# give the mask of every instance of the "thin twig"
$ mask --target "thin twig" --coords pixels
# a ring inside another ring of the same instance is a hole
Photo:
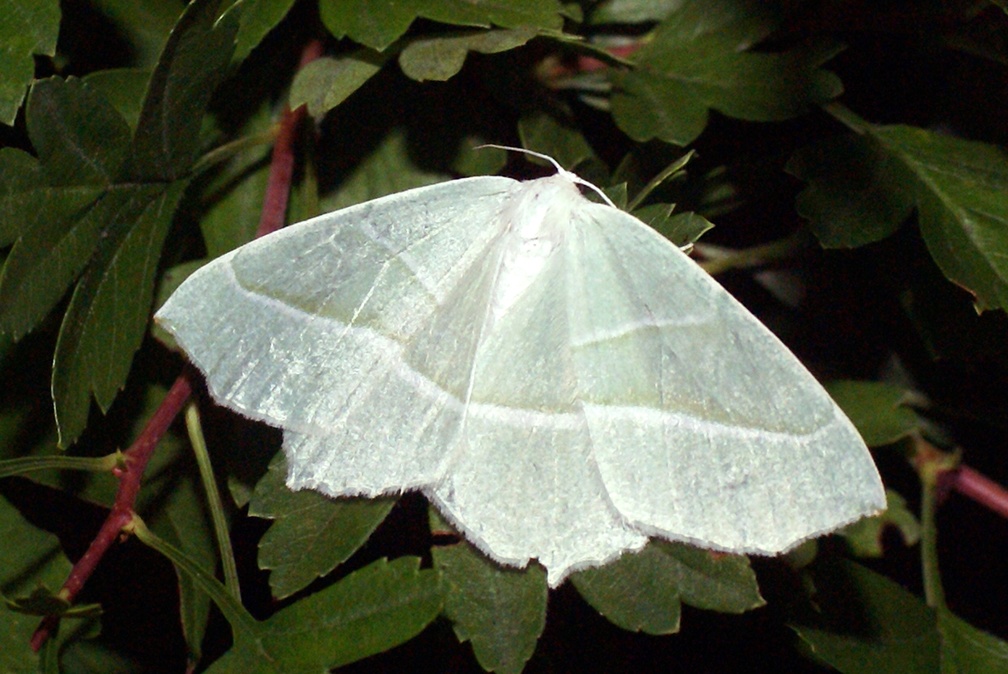
[[[96,568],[103,556],[120,534],[123,527],[131,521],[144,470],[157,444],[190,396],[193,389],[186,372],[178,377],[159,407],[135,442],[123,454],[123,468],[114,468],[113,473],[119,480],[119,486],[113,506],[101,528],[85,553],[74,565],[58,595],[67,601],[72,602]],[[33,650],[38,651],[48,638],[58,621],[58,617],[50,616],[45,618],[32,636],[31,643]]]

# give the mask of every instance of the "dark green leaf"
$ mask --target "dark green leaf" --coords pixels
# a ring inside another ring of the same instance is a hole
[[[447,587],[444,612],[453,625],[459,641],[470,641],[477,660],[486,671],[519,673],[531,656],[545,625],[548,590],[544,568],[534,563],[523,569],[503,568],[489,560],[465,542],[453,545],[436,547],[432,550],[435,566],[440,569]]]
[[[693,141],[705,128],[710,107],[732,117],[755,121],[787,120],[839,94],[842,87],[837,77],[819,68],[839,50],[834,45],[800,46],[785,52],[753,52],[750,47],[769,36],[777,21],[758,3],[727,0],[687,0],[679,4],[633,56],[636,68],[609,72],[615,89],[612,99],[613,117],[622,130],[638,142],[656,138],[683,146]]]
[[[391,648],[412,638],[438,616],[443,604],[443,589],[437,571],[419,569],[419,558],[404,557],[391,561],[379,560],[348,576],[336,584],[296,602],[260,624],[258,643],[237,643],[232,650],[208,669],[209,674],[261,672],[280,672],[284,674],[317,673],[356,661]]]
[[[694,243],[705,233],[713,228],[713,224],[705,218],[696,213],[688,212],[672,214],[673,206],[668,204],[655,204],[638,208],[633,214],[647,224],[655,229],[677,246],[684,247]]]
[[[242,2],[236,2],[228,11],[237,11],[239,15],[239,26],[236,39],[235,60],[242,61],[284,17],[294,4],[295,0],[246,0]]]
[[[372,499],[333,499],[313,490],[292,491],[285,485],[286,465],[283,454],[279,453],[267,473],[257,485],[249,506],[250,515],[275,520],[261,540],[259,546],[259,566],[271,570],[270,583],[274,596],[284,598],[300,590],[319,577],[324,576],[346,560],[365,543],[377,526],[385,519],[395,502],[394,498]]]
[[[214,91],[225,73],[233,52],[236,23],[230,15],[215,24],[219,0],[196,0],[188,6],[172,32],[151,77],[134,140],[132,177],[143,180],[172,181],[184,176],[190,168],[200,148],[199,141],[204,112]]]
[[[308,64],[298,72],[291,87],[290,104],[293,109],[301,105],[307,105],[309,114],[317,118],[339,105],[379,71],[389,56],[369,49],[362,49],[355,52],[335,58],[320,58]]]
[[[912,189],[916,199],[920,229],[929,250],[946,277],[974,294],[979,309],[995,308],[1008,309],[1008,155],[998,147],[908,126],[873,127],[872,133],[913,176]]]
[[[653,634],[665,634],[678,631],[680,600],[703,609],[735,613],[744,612],[763,604],[754,575],[745,557],[710,552],[682,544],[652,540],[642,551],[626,554],[604,566],[580,571],[570,577],[581,595],[610,621],[625,629]]]
[[[810,220],[810,227],[824,247],[856,247],[882,239],[892,234],[911,213],[913,199],[905,184],[905,177],[894,164],[894,158],[871,138],[858,135],[849,135],[819,141],[796,152],[788,162],[785,170],[808,183],[796,200],[798,213]]]
[[[337,38],[346,37],[381,52],[405,33],[416,18],[424,18],[448,24],[461,26],[515,28],[521,27],[558,29],[562,26],[561,8],[557,0],[514,0],[504,3],[487,0],[400,0],[396,2],[376,4],[367,0],[320,0],[320,11],[322,19],[329,31]]]
[[[554,117],[542,111],[522,118],[519,122],[518,131],[523,147],[550,156],[568,170],[572,170],[583,162],[595,158],[594,152],[580,131],[575,128],[561,123]],[[529,157],[529,161],[541,161],[533,157]]]
[[[93,4],[109,17],[120,29],[120,33],[130,44],[135,65],[142,68],[150,68],[155,65],[170,33],[188,3],[184,0],[160,0],[153,2],[137,2],[137,0],[93,0]]]
[[[887,501],[886,510],[876,516],[863,518],[845,527],[839,532],[847,542],[854,554],[861,557],[881,557],[884,553],[882,542],[883,531],[890,527],[895,527],[900,533],[906,546],[916,545],[920,537],[920,525],[915,515],[907,508],[905,499],[896,492],[886,490]]]
[[[830,395],[854,424],[866,444],[873,447],[893,443],[920,429],[922,422],[916,413],[908,404],[913,397],[912,393],[901,387],[881,382],[869,381],[838,380],[829,383],[826,388]]]
[[[179,180],[163,190],[157,185],[132,189],[116,215],[119,222],[127,223],[128,229],[112,232],[101,241],[94,259],[79,281],[63,320],[54,356],[52,390],[61,446],[68,447],[85,428],[92,395],[104,413],[125,381],[131,365],[133,354],[140,345],[146,330],[160,251],[174,212],[187,183]]]
[[[942,637],[942,653],[941,670],[942,674],[982,674],[1008,671],[1008,643],[974,627],[945,609],[938,612],[938,629]]]
[[[589,17],[591,23],[599,24],[608,23],[618,24],[625,23],[641,23],[661,21],[681,4],[681,0],[610,0],[600,3],[593,9]]]
[[[89,89],[102,95],[105,100],[110,104],[127,123],[131,130],[135,131],[140,117],[145,92],[151,77],[151,70],[131,68],[96,71],[82,78]]]
[[[464,64],[467,55],[470,51],[486,54],[498,53],[520,47],[538,35],[539,31],[529,28],[520,28],[512,30],[493,30],[417,39],[410,42],[399,55],[399,64],[405,74],[412,79],[419,81],[433,80],[438,81],[446,81],[459,72]]]
[[[13,124],[18,110],[34,74],[34,54],[52,57],[55,53],[60,21],[59,0],[4,0],[0,5],[0,46],[0,123],[9,125]]]
[[[117,206],[102,198],[121,169],[128,153],[129,129],[120,116],[100,97],[79,80],[52,79],[40,81],[32,88],[27,108],[28,130],[39,156],[38,162],[17,150],[5,149],[0,156],[0,173],[12,179],[1,188],[3,196],[4,241],[17,239],[0,276],[0,330],[18,338],[34,327],[52,308],[90,259]]]
[[[70,572],[71,564],[62,551],[58,540],[50,534],[37,529],[23,519],[18,511],[4,498],[0,497],[0,539],[17,543],[0,545],[0,591],[7,597],[25,596],[41,586],[54,590],[59,588]],[[14,612],[0,605],[0,671],[16,673],[38,672],[38,659],[29,646],[30,637],[38,625],[37,616]]]
[[[940,643],[935,624],[935,614],[918,598],[887,579],[863,567],[845,561],[816,567],[814,577],[815,597],[809,613],[799,624],[791,625],[816,657],[845,674],[874,674],[878,672],[939,672]]]

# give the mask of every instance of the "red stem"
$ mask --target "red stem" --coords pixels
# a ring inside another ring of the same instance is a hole
[[[178,377],[159,407],[135,442],[124,453],[124,467],[114,471],[120,482],[114,503],[108,516],[86,552],[73,567],[61,590],[62,598],[72,602],[109,548],[133,517],[133,510],[145,468],[157,444],[190,396],[193,389],[186,372]],[[50,616],[43,620],[31,639],[31,646],[36,652],[40,649],[57,623],[58,617]]]
[[[271,163],[261,216],[256,234],[259,237],[280,229],[284,224],[295,162],[295,144],[301,124],[307,113],[303,105],[294,110],[285,105],[272,152]],[[322,55],[322,43],[316,40],[309,43],[302,52],[300,68]]]
[[[59,594],[71,603],[97,567],[104,555],[135,515],[133,510],[146,466],[159,441],[192,394],[189,370],[185,370],[177,379],[141,434],[124,454],[124,468],[113,471],[120,481],[115,500],[110,512],[88,549],[73,567]],[[285,107],[273,151],[269,179],[257,236],[273,231],[283,225],[294,166],[294,146],[299,126],[306,113],[303,106],[294,111]],[[30,643],[33,650],[37,652],[49,637],[60,619],[55,616],[48,616],[43,619],[33,635]],[[300,68],[322,55],[322,43],[316,40],[309,43],[302,52]]]
[[[970,467],[961,465],[950,472],[950,486],[960,493],[985,506],[1008,520],[1008,490]]]

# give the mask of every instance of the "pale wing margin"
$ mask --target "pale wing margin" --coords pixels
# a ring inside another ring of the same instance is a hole
[[[578,370],[579,392],[593,445],[593,453],[612,502],[628,521],[646,532],[732,552],[773,554],[885,508],[884,490],[868,450],[850,422],[796,357],[764,326],[688,257],[636,218],[592,203],[579,212],[570,250],[572,347]]]
[[[500,207],[519,183],[508,178],[482,177],[451,181],[396,194],[302,222],[248,244],[207,264],[185,281],[155,316],[204,373],[214,398],[244,415],[290,430],[311,433],[330,432],[338,423],[356,389],[366,382],[376,380],[401,357],[402,345],[421,327],[495,236]]]

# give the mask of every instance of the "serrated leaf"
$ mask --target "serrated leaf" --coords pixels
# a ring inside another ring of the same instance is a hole
[[[122,169],[129,149],[129,128],[115,110],[79,80],[53,78],[35,83],[27,107],[27,126],[30,138],[38,153],[38,161],[17,150],[6,149],[0,156],[0,174],[12,179],[2,187],[3,201],[4,240],[16,240],[0,276],[0,330],[18,339],[35,326],[51,309],[88,262],[117,206],[100,201]]]
[[[259,672],[280,672],[284,674],[317,673],[356,661],[391,648],[414,637],[438,616],[443,604],[443,589],[437,571],[419,569],[419,557],[403,557],[392,561],[378,560],[324,590],[295,602],[259,625],[257,643],[236,643],[235,647],[207,670],[211,674]]]
[[[581,595],[607,619],[624,629],[652,634],[666,634],[679,630],[680,601],[705,609],[739,614],[763,604],[754,575],[746,557],[716,553],[677,543],[653,540],[639,552],[626,554],[605,566],[583,570],[570,577]]]
[[[1008,155],[998,147],[912,127],[873,127],[872,134],[913,174],[912,190],[915,196],[921,233],[932,256],[947,278],[974,294],[978,309],[1008,308]]]
[[[469,52],[488,54],[503,52],[522,46],[538,35],[539,31],[529,28],[519,28],[511,30],[494,30],[428,38],[420,38],[412,41],[399,53],[399,64],[404,74],[416,81],[446,81],[459,72],[462,68]]]
[[[34,75],[34,55],[55,56],[60,20],[60,9],[58,0],[0,0],[0,43],[3,47],[0,51],[0,123],[12,125]]]
[[[854,424],[867,445],[873,447],[893,443],[920,429],[922,422],[916,413],[908,404],[913,399],[913,394],[904,388],[883,382],[844,380],[835,380],[825,386],[829,394]]]
[[[285,485],[286,463],[282,451],[271,464],[268,472],[256,486],[249,508],[249,515],[275,520],[259,543],[259,567],[271,570],[270,585],[275,597],[284,598],[302,589],[318,578],[327,574],[346,560],[363,545],[397,502],[394,498],[370,499],[333,499],[313,490],[292,491]]]
[[[52,389],[61,447],[73,442],[86,425],[92,393],[102,410],[106,409],[125,380],[134,354],[144,335],[160,248],[175,208],[190,177],[186,174],[199,148],[199,130],[207,103],[230,61],[234,27],[225,21],[215,27],[217,0],[197,0],[190,4],[168,41],[162,58],[151,77],[132,146],[127,145],[128,125],[103,98],[78,81],[51,79],[34,87],[25,124],[42,166],[34,172],[45,179],[33,187],[19,182],[14,191],[6,191],[2,203],[21,236],[5,265],[0,293],[0,327],[17,336],[32,328],[57,302],[76,276],[81,275],[63,321],[54,361]],[[6,171],[29,162],[21,155],[5,153]]]
[[[934,260],[947,278],[973,294],[977,309],[1008,308],[1008,155],[998,147],[909,126],[876,126],[857,120],[856,124],[868,137],[837,139],[797,153],[788,170],[811,183],[799,197],[799,212],[811,219],[813,229],[825,245],[862,245],[894,232],[905,217],[910,205],[916,206],[921,234]]]
[[[160,251],[177,205],[187,185],[187,181],[177,181],[163,190],[158,186],[143,186],[135,190],[121,212],[130,229],[113,233],[102,240],[91,264],[78,283],[64,317],[54,355],[52,391],[61,447],[67,447],[85,429],[92,395],[102,411],[106,411],[125,381],[131,365],[133,354],[139,347],[146,330]]]
[[[383,51],[406,32],[415,19],[422,18],[453,25],[488,28],[492,25],[504,28],[517,28],[522,26],[558,30],[562,25],[561,7],[556,0],[515,0],[505,3],[488,0],[400,0],[379,4],[363,0],[320,0],[319,9],[322,20],[329,31],[337,38],[347,37],[372,49]]]
[[[151,77],[134,140],[132,177],[144,180],[172,181],[184,176],[191,166],[200,148],[199,141],[204,112],[215,89],[225,73],[232,56],[237,25],[230,15],[217,21],[219,0],[194,0],[179,19],[172,31]]]
[[[913,199],[893,158],[878,142],[869,137],[853,134],[820,141],[799,150],[788,161],[785,170],[808,184],[796,199],[796,211],[810,221],[810,227],[823,246],[828,248],[855,247],[878,241],[894,233],[910,214],[913,206]]]
[[[533,652],[545,625],[548,590],[544,568],[533,563],[524,569],[505,568],[495,564],[463,542],[455,545],[434,547],[432,551],[435,566],[441,571],[446,587],[444,614],[453,624],[454,631],[461,642],[470,641],[477,660],[484,670],[505,673],[520,673]]]
[[[884,577],[856,564],[839,561],[816,567],[814,578],[814,610],[792,627],[817,658],[845,674],[866,674],[878,672],[938,672],[940,656],[940,641],[935,625],[935,614],[920,599]]]
[[[665,204],[653,204],[636,209],[634,215],[653,228],[679,247],[685,247],[696,242],[705,233],[715,226],[703,216],[693,212],[688,212],[672,214],[673,205]]]
[[[835,45],[806,45],[775,53],[751,51],[751,47],[768,36],[777,23],[759,3],[724,0],[686,0],[676,7],[633,56],[634,70],[612,70],[609,74],[615,89],[612,98],[612,112],[617,125],[634,140],[645,141],[655,138],[680,145],[691,143],[705,128],[710,108],[729,116],[752,121],[777,121],[791,118],[838,95],[842,88],[838,78],[819,67],[839,50]]]
[[[290,106],[295,109],[301,105],[307,105],[309,114],[317,118],[339,105],[378,72],[389,57],[369,49],[362,49],[336,58],[323,57],[308,64],[297,73],[292,84],[290,96]]]

